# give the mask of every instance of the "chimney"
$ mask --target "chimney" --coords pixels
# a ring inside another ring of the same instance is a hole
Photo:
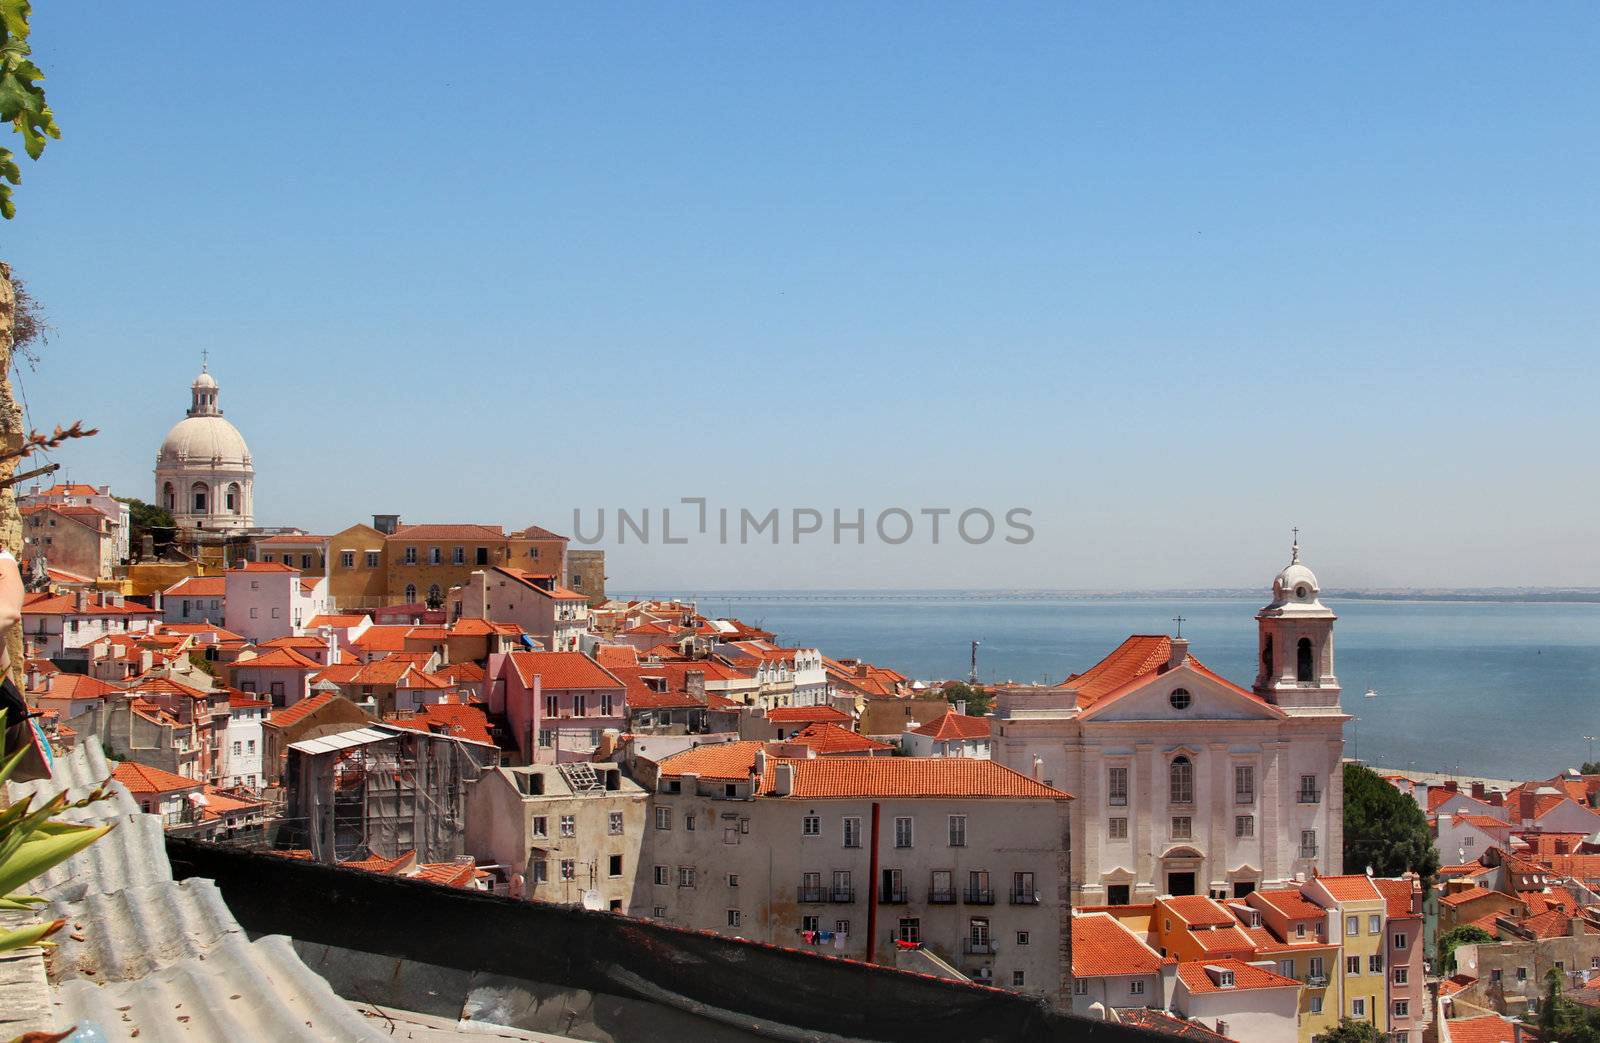
[[[789,796],[794,790],[794,766],[789,763],[779,763],[775,770],[775,783],[773,793],[777,796]]]
[[[1485,795],[1485,784],[1481,781],[1475,781],[1470,784],[1470,792],[1472,797],[1480,801],[1484,799]]]
[[[764,748],[758,748],[754,755],[752,770],[752,775],[758,780],[764,777],[767,758]]]
[[[705,688],[705,675],[703,670],[691,670],[685,672],[685,682],[687,693],[704,701],[706,695]]]
[[[89,601],[87,591],[82,588],[78,588],[74,593],[74,601],[75,611],[80,614],[87,610]]]
[[[374,514],[372,527],[383,535],[391,535],[398,529],[400,516],[396,514]]]
[[[1035,754],[1032,759],[1032,776],[1034,781],[1038,782],[1042,781],[1042,759],[1039,755]]]
[[[1170,651],[1168,667],[1173,668],[1178,666],[1188,657],[1189,640],[1179,637],[1172,637],[1170,641]]]

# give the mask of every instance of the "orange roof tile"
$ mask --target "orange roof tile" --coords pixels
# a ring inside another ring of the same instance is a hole
[[[794,766],[794,784],[790,797],[797,799],[818,799],[832,797],[923,797],[1071,799],[1067,795],[990,760],[962,758],[830,757],[805,760],[782,760],[769,757],[761,788],[764,794],[771,794],[778,762]]]
[[[1474,886],[1458,891],[1443,895],[1439,899],[1440,904],[1452,907],[1462,905],[1475,900],[1495,895],[1501,893],[1483,888]],[[1509,895],[1503,895],[1507,900],[1511,900]]]
[[[312,617],[306,625],[307,629],[316,629],[321,627],[346,628],[358,626],[369,617],[361,614],[320,614]]]
[[[1189,895],[1157,898],[1157,906],[1169,911],[1181,921],[1191,927],[1207,927],[1230,926],[1237,924],[1237,919],[1220,903],[1204,895]]]
[[[768,709],[767,714],[768,722],[785,724],[804,723],[830,723],[844,725],[851,723],[851,716],[831,706],[823,705],[807,707],[783,707]]]
[[[1452,1020],[1446,1022],[1452,1043],[1512,1043],[1516,1038],[1516,1030],[1513,1023],[1497,1015],[1490,1014],[1478,1017]]]
[[[1120,1022],[1157,1033],[1163,1038],[1201,1041],[1201,1043],[1234,1043],[1231,1039],[1213,1031],[1196,1022],[1161,1011],[1148,1008],[1131,1008],[1116,1011]]]
[[[123,784],[133,795],[149,795],[201,789],[203,782],[177,775],[159,768],[130,761],[118,762],[113,772],[113,778]]]
[[[1084,672],[1071,675],[1059,686],[1077,692],[1079,706],[1085,706],[1167,663],[1170,658],[1170,638],[1166,635],[1133,635],[1126,639],[1107,656]]]
[[[926,736],[938,741],[949,741],[975,739],[988,739],[991,734],[989,720],[985,718],[967,716],[951,710],[935,721],[923,725],[913,730],[915,734]]]
[[[1109,913],[1098,912],[1071,916],[1071,940],[1072,976],[1077,977],[1102,977],[1116,975],[1147,975],[1159,973],[1163,957]]]
[[[281,669],[322,670],[322,665],[291,648],[275,648],[249,659],[242,659],[233,664],[235,669],[249,669],[254,668]]]
[[[1388,918],[1393,919],[1420,917],[1421,913],[1414,913],[1412,905],[1414,893],[1414,882],[1408,879],[1386,878],[1379,878],[1374,880],[1375,885],[1385,898],[1388,906]]]
[[[351,639],[352,646],[365,652],[396,652],[405,650],[406,635],[413,628],[407,624],[399,625],[374,625],[369,627],[359,635]]]
[[[264,573],[269,572],[284,573],[288,572],[297,573],[301,570],[278,562],[246,562],[232,567],[229,571],[251,573]]]
[[[820,755],[852,754],[894,749],[892,744],[878,741],[828,723],[814,723],[791,737],[790,741],[806,745]]]
[[[457,863],[432,863],[418,865],[414,878],[445,886],[466,887],[476,879],[479,873],[474,862],[470,860]]]
[[[1378,900],[1383,898],[1368,876],[1357,874],[1319,876],[1315,878],[1337,902],[1348,902]]]
[[[322,708],[338,696],[334,693],[321,693],[298,701],[287,708],[273,712],[267,721],[280,729],[289,727]]]
[[[222,598],[225,594],[225,577],[217,576],[192,576],[181,579],[163,592],[164,597],[199,597]]]
[[[533,687],[535,675],[539,677],[542,690],[593,689],[620,689],[626,687],[621,680],[582,652],[536,652],[520,651],[508,653],[524,687],[529,689]]]
[[[1298,889],[1273,889],[1254,892],[1264,901],[1280,912],[1291,921],[1307,919],[1322,919],[1326,912],[1314,902],[1307,898]]]
[[[467,524],[416,524],[399,526],[385,539],[392,541],[415,543],[430,540],[448,541],[453,540],[502,540],[505,534],[501,525]]]
[[[124,689],[87,675],[60,673],[46,675],[44,687],[34,694],[38,698],[61,699],[79,699],[102,698],[123,694]]]
[[[1223,959],[1179,962],[1177,971],[1178,977],[1192,994],[1208,994],[1226,991],[1277,988],[1300,988],[1300,983],[1296,980],[1249,964],[1237,959]],[[1217,968],[1232,972],[1234,981],[1231,987],[1219,986],[1206,969]]]

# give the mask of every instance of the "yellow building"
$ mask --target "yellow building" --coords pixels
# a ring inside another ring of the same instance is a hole
[[[1317,876],[1304,885],[1301,893],[1328,912],[1330,934],[1337,932],[1341,949],[1339,966],[1331,967],[1327,1007],[1333,1007],[1337,998],[1337,1015],[1374,1024],[1381,1034],[1389,1031],[1385,950],[1385,931],[1388,909],[1387,901],[1370,878],[1363,875]]]
[[[340,611],[351,611],[379,608],[389,603],[386,598],[385,535],[371,525],[358,523],[328,538],[328,591],[331,604]]]

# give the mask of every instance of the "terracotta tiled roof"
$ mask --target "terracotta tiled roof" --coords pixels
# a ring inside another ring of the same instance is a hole
[[[505,534],[501,525],[461,524],[416,524],[399,526],[386,540],[414,543],[432,540],[446,541],[453,540],[483,540],[494,541],[504,539]]]
[[[144,695],[163,695],[194,699],[208,699],[220,693],[200,689],[174,680],[168,677],[159,676],[141,679],[129,690],[134,693]]]
[[[234,669],[252,669],[257,668],[280,669],[322,670],[322,665],[291,648],[274,648],[249,659],[241,659],[234,664]]]
[[[1483,815],[1471,814],[1457,814],[1451,819],[1455,822],[1464,823],[1486,831],[1503,834],[1509,830],[1509,824],[1501,819]]]
[[[595,650],[595,657],[602,666],[612,669],[618,667],[637,666],[639,661],[637,650],[632,645],[624,645],[600,644]]]
[[[1513,1043],[1516,1037],[1514,1023],[1493,1014],[1476,1017],[1447,1021],[1447,1030],[1453,1043]]]
[[[87,675],[71,674],[56,672],[45,677],[46,685],[35,695],[52,699],[79,699],[102,698],[123,694],[124,689]]]
[[[475,706],[448,704],[431,704],[422,708],[416,719],[424,720],[433,732],[453,736],[471,741],[492,745],[493,741],[485,712]]]
[[[370,856],[364,859],[346,861],[339,863],[341,867],[355,869],[387,875],[397,873],[412,868],[415,864],[416,854],[414,850],[394,858],[386,858],[382,856]]]
[[[815,723],[791,737],[791,741],[804,744],[820,755],[869,753],[894,748],[892,744],[877,741],[828,723]]]
[[[225,593],[225,577],[217,576],[191,576],[179,580],[163,592],[164,597],[199,597],[222,598]]]
[[[300,650],[327,650],[329,644],[318,637],[309,635],[290,635],[259,642],[259,647],[266,648],[290,648]]]
[[[509,534],[514,537],[533,540],[553,540],[568,541],[568,537],[555,533],[538,525],[531,525],[520,531]]]
[[[280,729],[289,727],[315,712],[339,696],[334,693],[321,693],[299,701],[285,709],[274,711],[269,718],[269,722]]]
[[[324,681],[342,686],[352,683],[354,678],[360,673],[363,665],[359,662],[346,661],[332,664],[324,668],[311,678],[312,685]]]
[[[509,657],[524,687],[529,689],[533,687],[535,675],[539,677],[542,690],[599,689],[621,689],[625,687],[622,681],[591,658],[580,652],[510,652]]]
[[[374,625],[369,627],[359,635],[351,639],[350,645],[364,652],[391,652],[404,650],[407,633],[413,628],[409,625]]]
[[[1131,1008],[1117,1011],[1121,1023],[1153,1031],[1166,1038],[1200,1041],[1204,1043],[1234,1043],[1230,1037],[1223,1036],[1195,1022],[1165,1012],[1147,1008]]]
[[[85,607],[80,611],[77,607],[75,594],[51,595],[45,594],[24,598],[23,615],[52,615],[93,617],[100,616],[160,616],[159,612],[136,603],[112,604],[100,605],[95,597],[88,598]]]
[[[778,762],[794,766],[794,785],[790,797],[797,799],[816,799],[832,797],[923,797],[1071,799],[1067,795],[990,760],[959,758],[843,757],[829,757],[804,760],[768,759],[761,792],[771,794]]]
[[[1459,906],[1475,900],[1499,894],[1498,892],[1475,886],[1466,889],[1443,895],[1439,900],[1440,904],[1452,907]],[[1506,900],[1510,900],[1510,895],[1505,895]]]
[[[1477,981],[1476,977],[1463,974],[1456,974],[1441,981],[1439,987],[1439,997],[1443,998],[1469,987]]]
[[[1206,994],[1231,991],[1277,988],[1299,988],[1299,981],[1251,965],[1235,958],[1179,962],[1177,975],[1192,994]],[[1207,972],[1207,968],[1220,968],[1233,973],[1234,983],[1230,988],[1219,986]]]
[[[1132,635],[1101,661],[1082,673],[1069,676],[1060,686],[1077,692],[1079,705],[1084,706],[1167,663],[1170,657],[1170,638],[1166,635]]]
[[[1387,915],[1390,919],[1413,918],[1422,915],[1412,911],[1413,883],[1410,879],[1379,878],[1373,882],[1387,902]]]
[[[456,685],[479,684],[485,679],[484,669],[476,663],[469,660],[450,664],[439,668],[436,673]]]
[[[436,863],[422,864],[418,866],[414,878],[445,886],[466,888],[480,875],[475,864],[471,860],[458,863]]]
[[[1232,956],[1248,957],[1254,953],[1257,943],[1243,928],[1236,924],[1232,926],[1190,932],[1189,936],[1209,958]]]
[[[311,618],[305,626],[309,629],[314,629],[326,626],[336,628],[348,628],[360,625],[367,617],[361,614],[319,614]]]
[[[1322,919],[1326,914],[1322,908],[1295,889],[1274,889],[1255,892],[1262,899],[1292,921],[1308,919]]]
[[[203,784],[197,780],[185,778],[159,768],[130,761],[118,762],[113,772],[113,778],[124,785],[134,795],[150,795],[200,789]]]
[[[300,570],[279,562],[247,562],[233,567],[229,571],[233,572],[256,573],[298,573]]]
[[[203,790],[207,803],[200,808],[203,821],[221,818],[228,814],[236,812],[264,808],[266,802],[259,800],[246,800],[223,793],[216,786],[206,785]]]
[[[1319,876],[1314,879],[1320,883],[1337,902],[1348,902],[1378,900],[1383,898],[1374,885],[1371,878],[1358,874]]]
[[[988,739],[991,734],[988,718],[973,717],[957,713],[952,710],[935,721],[916,728],[914,732],[919,735],[927,736],[937,741],[947,741],[981,739]]]
[[[660,775],[670,778],[679,777],[684,774],[696,774],[703,778],[723,780],[747,780],[753,769],[755,755],[765,744],[755,741],[735,742],[702,745],[664,759],[659,763]]]
[[[1140,938],[1115,918],[1106,913],[1099,912],[1071,916],[1071,940],[1072,976],[1077,977],[1102,977],[1116,975],[1152,975],[1158,973],[1162,963],[1162,957]]]
[[[443,626],[431,625],[419,625],[411,628],[407,633],[407,638],[411,640],[428,641],[445,641],[449,636],[449,629]]]
[[[1204,895],[1188,895],[1162,898],[1157,900],[1158,907],[1168,910],[1178,919],[1191,927],[1231,926],[1237,924],[1236,918],[1220,903]]]
[[[1542,939],[1568,936],[1572,916],[1560,909],[1552,908],[1523,920],[1521,926],[1533,934],[1535,938]]]

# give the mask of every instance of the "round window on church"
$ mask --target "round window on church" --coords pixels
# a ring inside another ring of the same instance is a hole
[[[1304,599],[1307,595],[1307,589],[1304,585],[1300,585],[1295,588],[1295,596],[1299,599]]]
[[[1173,689],[1169,696],[1169,700],[1170,704],[1174,709],[1183,710],[1188,708],[1192,702],[1191,694],[1185,689],[1181,688]]]

